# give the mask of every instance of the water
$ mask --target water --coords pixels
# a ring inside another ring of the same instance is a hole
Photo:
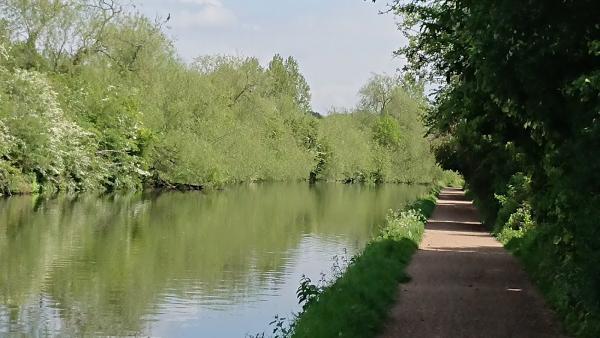
[[[247,333],[270,332],[268,324],[276,313],[285,316],[299,309],[295,294],[302,274],[318,279],[320,272],[329,272],[333,257],[347,250],[349,256],[362,248],[382,221],[388,209],[402,207],[427,188],[419,186],[387,185],[379,187],[333,184],[310,185],[298,183],[247,185],[231,187],[222,192],[200,193],[175,193],[64,197],[48,200],[25,196],[0,200],[0,336],[147,336],[170,337],[244,337]]]

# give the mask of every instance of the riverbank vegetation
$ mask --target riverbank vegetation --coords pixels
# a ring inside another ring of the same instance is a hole
[[[345,114],[318,115],[310,108],[310,89],[296,60],[275,55],[265,66],[252,57],[201,56],[188,63],[181,60],[164,31],[165,21],[152,21],[113,1],[74,0],[55,2],[7,1],[0,4],[0,194],[70,191],[107,191],[140,189],[144,187],[188,188],[195,189],[239,182],[298,180],[333,180],[349,182],[431,182],[442,172],[436,165],[421,123],[423,88],[410,80],[376,75],[361,91],[361,104]]]
[[[408,71],[434,82],[438,86],[427,118],[430,134],[436,137],[436,155],[444,167],[457,170],[464,174],[470,191],[474,196],[487,224],[494,226],[499,238],[521,258],[531,275],[564,322],[566,331],[571,335],[581,337],[600,337],[600,218],[600,179],[597,173],[600,168],[600,30],[597,17],[597,2],[584,0],[559,2],[533,1],[525,3],[516,1],[395,1],[392,10],[403,17],[403,29],[410,42],[400,51],[409,61]]]
[[[340,269],[336,264],[333,275],[328,279],[315,283],[309,279],[304,279],[298,290],[298,296],[304,310],[288,323],[276,317],[274,337],[371,337],[378,333],[386,319],[388,311],[396,299],[398,282],[408,282],[409,276],[404,272],[423,235],[425,222],[433,211],[440,188],[437,184],[430,192],[402,211],[394,211],[390,210],[379,232],[361,252],[349,260]],[[458,178],[454,174],[447,177]]]

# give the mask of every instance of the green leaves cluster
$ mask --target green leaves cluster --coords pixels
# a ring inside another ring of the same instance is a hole
[[[0,65],[0,121],[2,145],[0,151],[0,189],[3,194],[18,192],[138,189],[143,185],[170,185],[174,184],[215,185],[239,181],[276,180],[305,178],[314,166],[316,125],[309,113],[310,92],[295,60],[275,56],[267,68],[262,67],[255,58],[204,57],[187,66],[176,56],[171,43],[162,32],[160,23],[154,23],[113,1],[72,0],[59,2],[6,1],[1,4],[0,29],[1,54]]]
[[[187,64],[178,58],[170,40],[163,34],[161,21],[154,22],[115,1],[72,0],[59,2],[8,0],[0,3],[0,98],[0,194],[14,193],[98,190],[129,190],[144,187],[209,187],[238,182],[285,180],[336,180],[350,182],[431,182],[441,171],[435,164],[420,118],[423,100],[422,88],[412,82],[381,75],[374,76],[361,92],[361,105],[349,114],[333,114],[324,118],[310,108],[310,89],[295,59],[275,55],[265,67],[255,58],[220,56],[202,56]]]
[[[426,116],[430,133],[436,136],[436,151],[438,159],[448,168],[456,169],[463,173],[491,224],[498,218],[502,227],[518,217],[504,214],[508,200],[496,200],[494,196],[509,196],[514,175],[522,175],[530,180],[525,198],[518,198],[518,206],[510,208],[526,224],[530,215],[537,228],[522,240],[522,250],[540,259],[532,269],[537,279],[547,285],[546,292],[564,317],[569,331],[577,336],[594,337],[600,333],[600,234],[599,221],[600,181],[597,173],[600,168],[600,76],[598,7],[595,1],[426,1],[394,1],[393,10],[403,17],[403,29],[410,43],[398,52],[407,57],[412,73],[435,82],[439,87],[434,96],[434,106]]]
[[[63,189],[76,188],[87,184],[86,174],[95,163],[89,151],[90,134],[68,119],[60,107],[57,98],[46,77],[38,72],[19,69],[12,71],[0,68],[0,93],[2,100],[0,112],[2,143],[0,154],[4,160],[0,169],[0,190],[8,194],[12,190],[24,190],[33,189],[27,186],[26,181],[34,182],[50,188]]]
[[[324,175],[329,178],[349,182],[381,182],[428,183],[442,176],[442,171],[437,166],[431,151],[431,144],[424,136],[426,132],[422,120],[424,93],[420,91],[420,99],[411,97],[405,88],[406,81],[385,75],[374,75],[361,91],[361,102],[355,112],[333,113],[320,121],[320,133],[332,151],[332,160]]]

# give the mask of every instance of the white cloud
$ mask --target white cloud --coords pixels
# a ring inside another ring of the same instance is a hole
[[[242,28],[246,31],[260,32],[262,29],[260,25],[254,24],[242,24]]]
[[[180,28],[218,28],[229,27],[235,25],[237,21],[237,18],[233,12],[229,9],[219,0],[176,0],[180,3],[192,5],[190,9],[185,11],[179,11],[172,14],[172,26]]]
[[[188,4],[194,4],[202,6],[212,6],[223,7],[222,1],[218,0],[178,0],[176,1],[181,3]]]

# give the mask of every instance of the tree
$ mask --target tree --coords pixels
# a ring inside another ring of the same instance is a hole
[[[270,62],[267,69],[270,75],[271,82],[270,87],[270,93],[275,96],[282,95],[290,96],[294,98],[294,103],[301,109],[307,113],[311,112],[310,101],[311,101],[310,88],[302,74],[301,75],[297,61],[293,57],[289,57],[285,60],[277,53]]]
[[[107,27],[123,13],[123,8],[113,0],[5,0],[0,3],[0,17],[6,21],[15,41],[19,41],[22,49],[24,58],[21,62],[25,68],[41,68],[40,59],[35,55],[42,54],[47,58],[48,67],[55,71],[67,60],[76,64],[80,63],[85,55],[98,52],[102,47]]]
[[[384,114],[386,111],[387,105],[391,102],[394,90],[398,87],[399,83],[398,79],[392,76],[376,74],[374,74],[367,83],[360,91],[361,99],[360,104],[361,108],[378,112],[380,114]]]
[[[448,167],[458,169],[466,176],[470,188],[490,211],[489,218],[493,220],[500,205],[495,197],[506,194],[513,177],[523,174],[531,179],[531,191],[528,197],[535,222],[540,228],[524,250],[538,252],[541,261],[535,273],[544,278],[564,302],[559,305],[574,331],[583,336],[597,336],[600,331],[600,276],[599,263],[600,228],[596,225],[600,215],[597,206],[600,201],[600,125],[598,115],[600,108],[600,27],[597,23],[598,3],[590,0],[572,1],[460,1],[456,0],[412,1],[396,0],[391,9],[403,17],[402,28],[410,43],[398,52],[408,59],[408,70],[418,78],[430,79],[438,88],[433,96],[434,104],[427,117],[430,133],[438,138],[438,158]]]

